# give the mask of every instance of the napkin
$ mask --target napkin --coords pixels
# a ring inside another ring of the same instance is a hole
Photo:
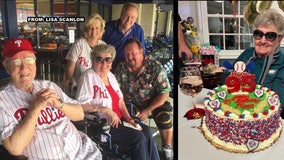
[[[204,116],[205,112],[205,109],[201,108],[195,108],[188,110],[184,116],[186,118],[188,119],[186,120],[197,119],[198,119]]]

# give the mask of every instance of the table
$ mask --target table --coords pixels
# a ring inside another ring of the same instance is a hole
[[[274,143],[271,147],[262,151],[254,153],[243,154],[237,153],[232,153],[216,148],[207,141],[202,134],[199,128],[201,121],[201,119],[192,120],[188,120],[183,117],[188,109],[193,108],[192,103],[192,98],[182,93],[178,87],[178,160],[279,160],[284,159],[284,153],[283,155],[284,147],[284,136],[283,131],[278,141]],[[196,97],[196,103],[203,104],[203,99],[209,90],[204,88],[203,88],[201,92]],[[204,106],[199,105],[200,108]],[[283,119],[282,121],[283,125],[284,123]]]

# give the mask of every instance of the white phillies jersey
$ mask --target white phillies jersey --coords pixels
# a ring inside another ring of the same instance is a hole
[[[37,125],[34,132],[34,136],[28,146],[23,150],[23,155],[31,159],[46,160],[44,159],[53,160],[69,160],[102,159],[102,156],[95,143],[85,134],[77,130],[68,117],[61,111],[51,106],[46,106],[39,115]],[[16,126],[20,123],[36,95],[41,89],[47,88],[55,90],[58,96],[66,103],[78,103],[78,102],[70,98],[53,82],[42,80],[33,80],[34,88],[32,94],[20,90],[9,84],[2,90],[0,92],[0,133],[1,141],[11,135]]]
[[[78,89],[76,93],[76,97],[75,99],[83,103],[89,103],[94,104],[100,106],[108,107],[112,109],[112,100],[110,95],[104,83],[100,77],[94,70],[92,67],[91,69],[87,70],[81,77],[78,85]],[[108,72],[108,78],[111,84],[111,85],[120,98],[123,98],[123,95],[121,91],[118,83],[114,75],[110,72]]]
[[[91,54],[92,50],[87,41],[85,38],[80,38],[74,43],[68,52],[66,56],[66,59],[71,61],[76,62],[74,72],[72,78],[72,82],[74,86],[77,86],[77,84],[81,75],[88,69],[92,67]],[[98,44],[106,44],[104,41],[100,40],[99,40]]]
[[[83,103],[90,103],[99,106],[110,107],[108,108],[112,109],[112,100],[110,95],[105,85],[99,75],[95,72],[93,68],[89,68],[81,77],[78,85],[78,89],[76,93],[76,97],[75,99]],[[123,95],[121,91],[118,83],[114,75],[110,72],[109,71],[107,75],[112,87],[117,94],[118,94],[119,98],[123,99]],[[106,115],[100,114],[100,117],[104,117],[107,118]]]

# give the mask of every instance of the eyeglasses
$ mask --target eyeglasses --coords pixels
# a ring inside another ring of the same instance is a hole
[[[107,58],[100,57],[96,57],[95,60],[96,62],[101,63],[105,62],[108,63],[112,63],[113,62],[113,58],[111,57],[105,57]]]
[[[263,32],[259,30],[255,30],[253,33],[253,35],[255,39],[260,40],[264,35],[266,39],[266,40],[272,42],[279,36],[281,36],[276,34],[278,33],[272,32],[268,32],[264,34]]]
[[[6,62],[9,64],[17,67],[22,65],[23,62],[28,65],[31,65],[35,63],[36,59],[35,57],[27,57],[29,58],[19,59],[12,59],[8,60],[8,58]]]

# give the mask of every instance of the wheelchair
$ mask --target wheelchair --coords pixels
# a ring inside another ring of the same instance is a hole
[[[4,147],[3,145],[0,145],[0,156],[1,158],[0,159],[7,160],[28,160],[28,158],[24,156],[14,156],[9,153]]]
[[[103,158],[103,160],[131,160],[130,156],[123,149],[123,148],[116,144],[112,143],[111,136],[109,133],[110,126],[108,125],[107,120],[106,118],[100,118],[98,114],[95,111],[94,113],[90,113],[86,114],[84,120],[82,121],[73,122],[77,129],[85,133],[96,143],[102,154]]]
[[[107,120],[104,118],[100,118],[97,113],[89,113],[91,114],[86,114],[84,120],[80,121],[73,122],[73,123],[77,129],[85,133],[96,143],[102,154],[103,158],[103,160],[131,160],[129,156],[119,145],[115,144],[113,144],[111,140],[111,136],[108,132],[111,126],[107,125]],[[10,155],[8,151],[3,147],[5,146],[0,145],[0,159],[11,160],[26,160],[29,158],[22,156],[14,156]]]

